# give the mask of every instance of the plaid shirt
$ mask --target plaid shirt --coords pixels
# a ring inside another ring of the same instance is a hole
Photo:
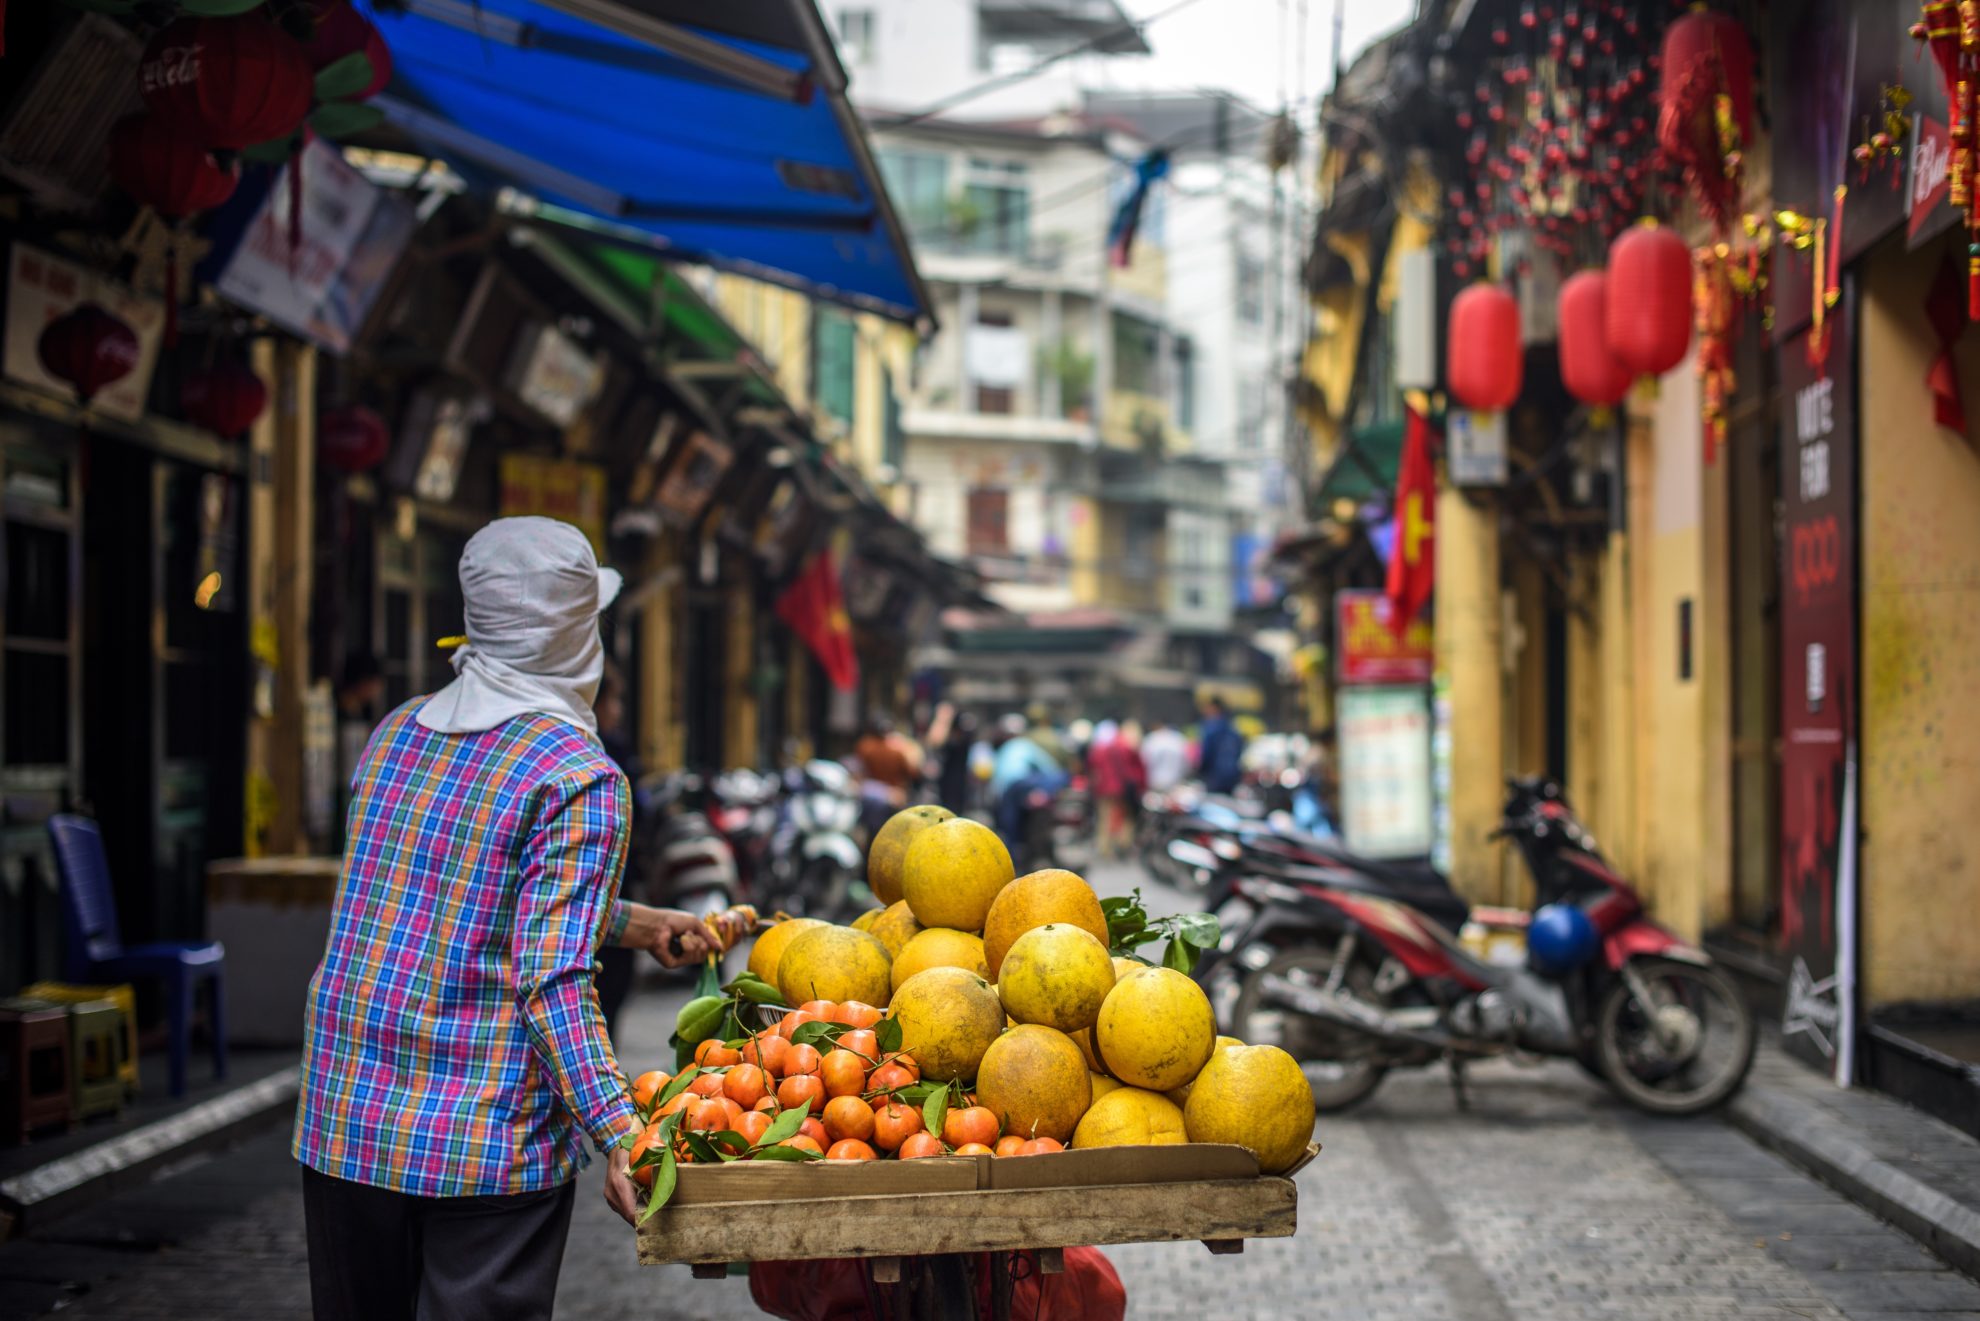
[[[450,736],[425,729],[413,718],[423,698],[398,709],[376,730],[354,777],[346,859],[326,954],[310,986],[294,1156],[329,1176],[424,1196],[488,1195],[547,1189],[569,1181],[586,1162],[579,1126],[603,1149],[638,1127],[591,982],[595,950],[623,935],[627,913],[615,897],[627,844],[628,796],[624,779],[590,734],[547,716],[521,716],[484,733]]]

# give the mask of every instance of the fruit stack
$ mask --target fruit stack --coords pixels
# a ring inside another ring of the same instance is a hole
[[[753,1159],[850,1161],[944,1155],[1022,1156],[1073,1148],[1213,1142],[1247,1146],[1267,1174],[1286,1170],[1304,1156],[1315,1116],[1310,1088],[1298,1063],[1284,1051],[1218,1036],[1209,999],[1185,973],[1111,951],[1108,910],[1084,878],[1055,868],[1019,877],[995,832],[935,806],[897,813],[875,837],[868,858],[868,883],[884,904],[845,927],[803,918],[780,922],[756,938],[746,972],[725,988],[731,999],[698,1000],[683,1010],[677,1031],[693,1061],[678,1076],[649,1072],[633,1083],[633,1100],[649,1123],[634,1149],[633,1169],[662,1203],[680,1161]],[[737,1031],[763,1004],[786,1007],[773,1026]]]

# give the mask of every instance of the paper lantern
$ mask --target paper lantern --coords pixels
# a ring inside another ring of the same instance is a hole
[[[37,341],[37,352],[41,365],[49,374],[70,384],[82,404],[86,406],[100,391],[129,375],[139,363],[139,342],[133,329],[125,322],[94,303],[83,303],[47,324]]]
[[[1483,411],[1498,411],[1510,406],[1519,396],[1524,368],[1518,302],[1502,285],[1475,282],[1453,299],[1448,320],[1448,384],[1452,394],[1466,407]]]
[[[1558,351],[1562,384],[1573,397],[1585,403],[1600,406],[1614,405],[1624,397],[1633,378],[1630,370],[1617,360],[1609,347],[1606,314],[1607,278],[1602,271],[1582,271],[1563,282],[1558,299]]]
[[[326,411],[319,419],[317,441],[318,452],[327,464],[347,473],[362,473],[382,462],[389,451],[389,433],[385,422],[374,410],[360,405],[349,405]]]
[[[1705,10],[1702,5],[1675,20],[1667,29],[1662,49],[1658,128],[1658,142],[1669,159],[1682,167],[1705,212],[1720,224],[1737,203],[1743,147],[1753,137],[1753,54],[1744,27],[1732,16]]]
[[[159,116],[177,119],[195,128],[211,147],[235,150],[291,136],[309,115],[313,98],[313,72],[304,49],[259,9],[231,17],[181,17],[160,30],[148,43],[140,67],[140,87],[147,105]]]
[[[109,169],[116,184],[134,199],[171,219],[183,219],[221,204],[233,193],[238,181],[238,166],[221,167],[196,128],[185,121],[140,112],[118,121],[109,136]]]
[[[224,361],[211,368],[191,373],[186,379],[180,391],[181,410],[186,419],[223,437],[236,437],[253,425],[266,408],[268,395],[266,386],[256,374],[238,363]]]
[[[393,67],[389,48],[377,27],[355,9],[348,0],[316,0],[316,31],[305,49],[312,68],[319,70],[353,54],[365,54],[372,69],[371,81],[348,99],[366,100],[383,90],[390,81]]]
[[[1625,369],[1636,375],[1659,375],[1682,362],[1689,348],[1693,323],[1691,254],[1675,231],[1648,220],[1622,232],[1611,245],[1606,284],[1606,325],[1609,350]]]

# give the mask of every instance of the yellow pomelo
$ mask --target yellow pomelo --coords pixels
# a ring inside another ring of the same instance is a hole
[[[1092,1028],[1086,1028],[1069,1034],[1087,1057],[1090,1069],[1105,1076],[1106,1070],[1094,1044]],[[1132,973],[1141,971],[1150,966],[1134,959],[1116,956],[1112,959],[1116,981]]]
[[[862,931],[870,931],[874,924],[885,912],[885,908],[873,908],[864,912],[850,924],[854,929]]]
[[[1213,1009],[1203,991],[1188,976],[1169,968],[1145,968],[1121,979],[1104,1000],[1094,1032],[1096,1050],[1108,1072],[1131,1086],[1164,1093],[1193,1079],[1212,1053],[1216,1033]]]
[[[972,820],[957,818],[922,828],[908,845],[902,871],[903,895],[921,926],[980,932],[996,895],[1015,877],[1007,849],[994,831]]]
[[[998,1115],[1005,1133],[1068,1141],[1092,1100],[1089,1072],[1077,1046],[1063,1033],[1048,1027],[1025,1024],[1007,1032],[990,1045],[978,1067],[975,1090],[979,1103]]]
[[[942,967],[927,969],[904,982],[893,996],[889,1014],[901,1024],[902,1049],[913,1056],[926,1080],[941,1082],[974,1077],[984,1054],[1003,1031],[1005,1017],[993,987],[979,975],[963,969]]]
[[[795,937],[805,930],[828,925],[820,920],[808,918],[794,918],[776,923],[765,930],[756,939],[751,949],[747,964],[748,971],[772,985],[777,985],[779,963],[785,950]]]
[[[930,804],[909,807],[893,815],[872,838],[867,859],[867,882],[874,894],[884,904],[891,905],[903,899],[902,868],[907,848],[917,834],[929,826],[953,819],[955,814],[945,807]]]
[[[1279,1047],[1234,1045],[1217,1049],[1192,1086],[1184,1112],[1187,1137],[1193,1142],[1230,1143],[1244,1146],[1256,1153],[1263,1173],[1283,1171],[1299,1161],[1312,1137],[1315,1105],[1309,1082],[1296,1059]]]
[[[1098,1018],[1101,1006],[1115,986],[1114,970],[1105,944],[1077,926],[1053,923],[1025,932],[1010,947],[997,980],[999,993],[1007,1012],[1021,1023],[1040,1024],[1066,1032],[1090,1029]]]
[[[880,917],[867,930],[884,945],[891,957],[897,956],[911,938],[921,931],[922,927],[904,901],[898,901],[889,906]]]
[[[1194,1079],[1164,1093],[1178,1106],[1186,1106],[1194,1081]],[[1227,1047],[1244,1046],[1242,1042],[1234,1037],[1219,1035],[1214,1042],[1211,1062],[1215,1061],[1219,1053]],[[1210,1068],[1210,1063],[1206,1061],[1204,1069]]]
[[[1115,971],[1116,983],[1122,978],[1151,966],[1136,959],[1123,956],[1115,956],[1112,961]]]
[[[927,928],[912,937],[897,954],[892,965],[893,988],[897,990],[910,977],[934,967],[951,967],[963,969],[984,976],[983,943],[976,935],[944,928]]]
[[[989,908],[983,928],[988,976],[996,978],[1010,946],[1024,933],[1050,923],[1068,924],[1086,930],[1106,945],[1109,933],[1099,899],[1090,885],[1078,875],[1062,869],[1046,869],[1018,878],[1003,888]]]
[[[1186,1141],[1183,1112],[1160,1094],[1122,1085],[1108,1092],[1093,1102],[1077,1126],[1071,1145],[1074,1149],[1116,1146],[1151,1145],[1179,1145]]]
[[[1096,1101],[1108,1093],[1121,1087],[1121,1083],[1110,1076],[1100,1072],[1089,1070],[1089,1083],[1093,1100]]]
[[[819,924],[800,933],[791,940],[779,962],[776,983],[790,1006],[813,1000],[857,1000],[873,1006],[884,1003],[891,992],[890,958],[884,946],[873,935],[846,927]]]

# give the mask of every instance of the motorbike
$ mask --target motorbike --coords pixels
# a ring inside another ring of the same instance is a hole
[[[1647,917],[1637,892],[1606,861],[1555,783],[1544,779],[1513,779],[1498,835],[1513,840],[1535,883],[1534,911],[1472,909],[1434,871],[1422,865],[1377,863],[1303,845],[1273,855],[1248,842],[1213,851],[1186,839],[1171,845],[1183,863],[1227,877],[1239,923],[1195,970],[1232,1034],[1252,1043],[1279,1044],[1307,1064],[1322,1110],[1344,1110],[1372,1094],[1390,1069],[1448,1062],[1461,1102],[1465,1063],[1501,1055],[1573,1058],[1637,1108],[1663,1115],[1693,1114],[1724,1102],[1744,1082],[1757,1040],[1753,1015],[1736,986],[1706,955]],[[1516,964],[1482,956],[1460,940],[1467,923],[1488,937],[1527,935],[1527,957]]]
[[[742,884],[756,902],[767,902],[776,898],[776,870],[774,841],[781,814],[782,785],[777,776],[739,767],[716,776],[709,787],[712,802],[710,812],[713,823],[733,849]]]
[[[854,836],[861,820],[862,803],[858,781],[838,762],[815,759],[786,772],[784,807],[772,849],[783,881],[779,888],[780,907],[793,915],[819,917],[831,921],[849,921],[867,906],[872,898],[864,883],[864,854]]]
[[[703,809],[707,799],[706,781],[693,773],[677,773],[643,783],[637,791],[642,809],[628,857],[627,891],[644,901],[706,918],[748,897],[738,871],[734,851]],[[691,969],[669,975],[681,980],[694,974]]]

